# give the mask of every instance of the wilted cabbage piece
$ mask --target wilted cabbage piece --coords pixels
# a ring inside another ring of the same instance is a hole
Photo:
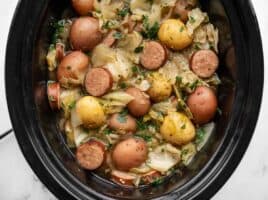
[[[186,26],[188,30],[188,33],[191,35],[193,35],[194,31],[204,22],[207,22],[208,20],[208,18],[207,13],[202,12],[200,9],[201,8],[196,8],[192,10],[191,10],[188,15],[189,20],[187,22]]]
[[[162,172],[166,172],[180,162],[181,158],[181,151],[176,148],[170,144],[165,144],[160,146],[159,146],[149,153],[148,158],[148,159],[146,162],[148,166],[158,171]]]

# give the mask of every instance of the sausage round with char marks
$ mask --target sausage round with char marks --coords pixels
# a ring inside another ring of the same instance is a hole
[[[101,142],[94,140],[90,140],[90,141],[81,145],[77,148],[76,154],[76,158],[79,165],[83,168],[89,170],[94,170],[100,167],[105,159],[105,146]]]
[[[145,43],[145,46],[141,55],[140,61],[143,67],[149,70],[155,70],[163,66],[167,59],[167,52],[164,46],[159,43],[159,42],[154,41],[150,41]]]
[[[93,96],[98,97],[103,95],[109,91],[112,87],[113,83],[113,79],[111,74],[107,69],[101,68],[91,68],[86,75],[85,80],[85,87],[88,93]]]
[[[192,55],[191,62],[191,68],[193,72],[197,75],[202,78],[208,78],[212,76],[218,68],[219,62],[218,56],[211,50],[200,50],[198,51]]]

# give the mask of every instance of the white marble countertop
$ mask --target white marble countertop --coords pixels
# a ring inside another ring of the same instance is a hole
[[[262,107],[254,136],[244,157],[237,169],[221,190],[213,197],[213,200],[224,200],[249,199],[268,200],[268,159],[267,155],[268,143],[267,129],[268,131],[268,85],[264,85],[264,94],[262,103]],[[56,199],[43,185],[34,174],[28,164],[25,160],[19,148],[16,139],[12,133],[4,139],[0,141],[0,200],[54,200]],[[0,133],[7,131],[11,128],[6,103],[4,85],[4,71],[5,49],[10,23],[18,0],[9,0],[8,3],[0,3],[0,21],[1,27],[0,34],[0,99]],[[268,14],[267,10],[268,0],[252,0],[259,22],[262,35],[264,50],[264,57],[268,58]],[[268,77],[268,70],[265,70],[265,81]],[[264,63],[268,68],[268,62]]]

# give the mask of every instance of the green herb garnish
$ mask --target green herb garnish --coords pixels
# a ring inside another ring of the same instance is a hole
[[[197,80],[194,82],[189,86],[191,90],[195,90],[198,85],[199,81],[200,80]]]
[[[154,39],[157,38],[157,34],[159,29],[159,24],[160,23],[156,22],[151,26],[150,25],[148,16],[144,16],[143,14],[143,28],[142,35],[146,38],[150,39]]]
[[[163,178],[158,178],[152,182],[152,186],[158,186],[163,183]]]
[[[71,102],[68,106],[69,110],[71,110],[75,107],[76,103],[76,101]]]
[[[105,128],[103,131],[104,134],[106,135],[110,135],[112,132],[112,130],[108,128]]]
[[[55,31],[52,37],[52,43],[55,44],[60,40],[60,35],[63,33],[66,22],[66,21],[67,20],[63,19],[61,20],[60,20],[52,24],[52,26],[55,30]]]
[[[135,134],[135,136],[143,139],[147,142],[150,142],[152,140],[152,136],[143,134]]]
[[[148,125],[145,123],[144,123],[142,119],[138,119],[137,121],[136,119],[138,130],[140,131],[147,130],[148,129]]]
[[[189,22],[192,24],[196,22],[195,18],[191,16],[190,17]]]
[[[113,22],[108,20],[109,21],[107,21],[102,25],[102,29],[109,29],[115,24]]]
[[[186,124],[183,124],[181,127],[181,129],[185,129],[186,128]]]
[[[122,39],[123,38],[123,34],[120,32],[115,32],[113,35],[114,38],[117,39]]]
[[[134,52],[137,53],[139,53],[143,51],[144,47],[142,46],[138,46],[140,47],[135,48]]]
[[[129,7],[125,7],[122,9],[117,11],[119,12],[117,12],[118,16],[119,16],[123,18],[124,17],[128,14],[130,10]]]
[[[126,89],[127,87],[126,83],[123,82],[119,84],[120,88],[122,89]]]
[[[203,128],[199,128],[198,130],[197,128],[197,133],[195,143],[198,144],[202,142],[206,133],[204,129]]]

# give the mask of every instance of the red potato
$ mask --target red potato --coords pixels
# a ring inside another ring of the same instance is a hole
[[[63,60],[64,54],[64,44],[60,43],[56,43],[56,58],[58,62],[61,62],[62,58]]]
[[[81,145],[77,148],[76,154],[76,158],[79,165],[83,168],[89,170],[94,170],[100,167],[105,159],[105,146],[101,142],[94,140],[90,140],[90,141]]]
[[[216,112],[217,108],[218,105],[216,96],[213,91],[213,90],[207,87],[203,86],[200,86],[196,88],[196,90],[188,97],[187,102],[187,104],[194,117],[194,121],[198,124],[204,124],[210,121],[214,116]]]
[[[79,51],[74,51],[65,56],[62,60],[58,67],[57,72],[57,78],[60,83],[62,86],[67,88],[71,86],[75,86],[79,85],[83,83],[86,72],[88,70],[89,64],[89,60],[88,56],[83,53]]]
[[[132,186],[133,184],[133,182],[136,178],[136,176],[129,174],[128,173],[116,170],[113,170],[111,173],[111,177],[113,181],[119,184],[127,186]]]
[[[126,92],[127,93],[135,98],[127,105],[128,109],[132,115],[136,117],[140,117],[143,116],[149,112],[151,105],[150,99],[146,96],[145,95],[142,91],[136,88],[132,87],[127,89]]]
[[[60,108],[61,103],[60,100],[60,84],[56,82],[48,82],[47,85],[47,92],[49,103],[50,106],[52,110],[59,110]]]
[[[113,114],[108,121],[108,124],[111,129],[119,131],[123,131],[127,133],[132,133],[136,132],[137,127],[136,120],[132,117],[129,115],[124,116],[123,120],[121,120],[120,114],[116,113],[117,114]]]
[[[143,139],[139,138],[130,137],[130,138],[124,140],[118,143],[115,147],[112,154],[112,159],[117,169],[124,171],[127,171],[132,168],[140,166],[142,163],[146,161],[147,157],[148,151],[146,143]]]
[[[162,45],[158,42],[155,41],[145,42],[145,46],[141,55],[140,61],[143,67],[149,70],[155,70],[161,67],[166,62],[167,58],[167,52],[164,46]]]
[[[192,71],[197,75],[202,78],[208,78],[212,76],[218,68],[219,62],[218,56],[211,50],[200,50],[193,54],[190,62]]]
[[[142,180],[145,184],[149,184],[153,182],[159,178],[161,177],[161,173],[155,170],[153,170],[143,175],[142,176]]]
[[[80,17],[75,20],[71,27],[70,34],[70,42],[74,50],[90,51],[91,50],[102,41],[102,34],[99,27],[99,21],[96,19],[92,17]]]
[[[86,15],[93,11],[94,9],[94,0],[72,0],[72,5],[76,12],[80,15]]]
[[[92,68],[87,72],[84,83],[87,91],[90,95],[97,97],[101,96],[105,94],[112,88],[113,84],[113,79],[111,74],[107,69],[101,68]]]
[[[187,0],[178,0],[175,5],[173,12],[173,15],[174,13],[175,17],[179,17],[183,22],[186,22],[188,19],[188,14],[192,7],[191,6],[188,2]]]
[[[110,31],[102,41],[102,43],[109,47],[113,46],[113,45],[116,41],[115,36],[114,38],[114,34],[117,32],[115,30],[111,30],[113,31]]]

